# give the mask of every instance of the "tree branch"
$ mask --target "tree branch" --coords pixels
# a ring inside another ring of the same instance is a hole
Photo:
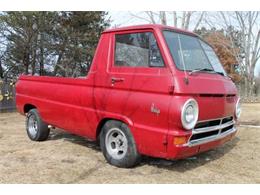
[[[196,24],[193,30],[193,31],[197,30],[197,29],[202,21],[204,16],[205,12],[202,12],[199,18],[199,19]]]

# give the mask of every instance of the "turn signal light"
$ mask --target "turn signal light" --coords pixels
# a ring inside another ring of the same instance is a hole
[[[178,137],[174,137],[173,142],[174,145],[181,145],[186,143],[186,137],[185,136],[182,136]]]

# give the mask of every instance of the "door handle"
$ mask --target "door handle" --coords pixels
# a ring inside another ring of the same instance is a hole
[[[111,79],[111,83],[113,84],[117,82],[122,82],[126,79],[122,78],[119,78],[113,77]]]

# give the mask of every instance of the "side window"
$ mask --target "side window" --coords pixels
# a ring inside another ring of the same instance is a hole
[[[161,54],[154,36],[152,32],[146,32],[144,33],[119,34],[115,36],[115,63],[114,61],[115,66],[132,67],[164,67],[164,63]]]

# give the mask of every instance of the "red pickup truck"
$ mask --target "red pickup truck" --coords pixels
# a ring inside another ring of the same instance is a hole
[[[231,139],[236,133],[235,123],[241,112],[238,94],[235,86],[224,70],[219,60],[211,47],[196,34],[167,26],[159,25],[140,25],[107,30],[102,33],[90,70],[85,78],[67,78],[43,76],[21,76],[16,85],[16,99],[18,111],[26,116],[26,128],[29,138],[34,141],[42,141],[48,139],[50,126],[61,128],[78,135],[86,137],[92,140],[97,140],[106,159],[110,164],[120,167],[132,167],[139,162],[141,155],[170,159],[178,159],[185,158],[216,147]]]

